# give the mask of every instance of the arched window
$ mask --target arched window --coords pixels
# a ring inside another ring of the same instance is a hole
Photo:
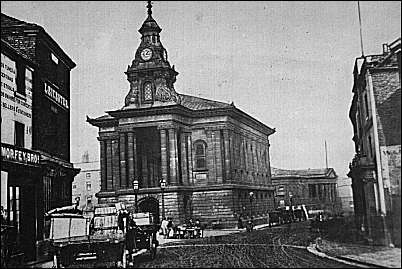
[[[152,84],[150,82],[146,82],[143,87],[143,97],[144,101],[152,101]]]
[[[206,144],[204,141],[200,140],[201,141],[196,141],[194,144],[195,153],[194,158],[195,156],[195,170],[205,170],[207,169],[206,164]]]

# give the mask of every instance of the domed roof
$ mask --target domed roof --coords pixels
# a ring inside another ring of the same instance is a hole
[[[148,12],[147,10],[148,15],[147,19],[144,22],[141,27],[138,31],[142,34],[143,34],[146,32],[151,32],[155,31],[159,33],[160,33],[162,29],[161,29],[153,18],[152,15],[152,9],[151,11],[152,6],[151,1],[148,1],[148,6],[147,4]]]

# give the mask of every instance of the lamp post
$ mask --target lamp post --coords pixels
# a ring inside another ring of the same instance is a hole
[[[135,195],[135,213],[137,213],[138,212],[137,207],[137,196],[139,188],[139,183],[137,179],[136,179],[132,182]]]
[[[252,217],[253,213],[252,203],[254,194],[251,190],[251,192],[249,192],[250,206],[250,218]]]
[[[289,191],[288,195],[289,195],[290,208],[291,216],[292,222],[294,218],[293,203],[293,196],[292,192]]]
[[[166,187],[166,182],[163,178],[160,180],[160,184],[162,196],[162,219],[166,218],[165,217],[164,199],[164,190]]]

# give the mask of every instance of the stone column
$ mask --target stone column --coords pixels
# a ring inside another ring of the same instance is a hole
[[[98,138],[98,139],[100,142],[100,163],[101,169],[100,173],[101,177],[101,191],[105,191],[107,188],[106,168],[106,144],[105,140],[102,140]]]
[[[127,183],[126,164],[126,134],[124,133],[120,133],[120,141],[119,145],[120,153],[120,177],[121,175],[120,186],[121,188],[126,189],[127,187]]]
[[[181,172],[183,185],[189,185],[188,165],[188,159],[187,140],[187,134],[183,132],[180,137],[180,141],[181,157],[181,167],[182,171]]]
[[[140,181],[140,187],[143,188],[148,188],[149,186],[148,181],[149,177],[148,168],[148,160],[147,155],[144,151],[143,153],[145,153],[141,156],[142,170],[142,177]]]
[[[134,147],[135,133],[131,132],[130,131],[127,135],[127,149],[128,169],[128,174],[127,187],[130,188],[132,187],[131,184],[135,177],[135,171],[134,152]]]
[[[109,138],[107,141],[106,139],[106,181],[107,181],[106,185],[106,189],[108,190],[112,190],[113,188],[113,182],[112,163],[112,142]]]
[[[173,185],[178,185],[178,159],[177,142],[178,144],[177,137],[177,129],[173,128],[169,128],[171,129],[168,129],[169,141],[169,154],[170,174],[170,184]]]
[[[113,184],[113,188],[114,190],[118,190],[120,187],[120,167],[119,154],[120,156],[119,147],[119,142],[117,138],[116,138],[112,140],[112,162]]]
[[[161,175],[164,180],[168,183],[169,176],[168,175],[168,165],[167,146],[167,141],[166,130],[164,129],[160,129],[159,127],[160,132],[161,144]]]
[[[133,141],[133,149],[134,167],[134,178],[138,180],[139,174],[140,176],[139,169],[139,157],[137,149],[137,137],[135,133],[134,132]]]
[[[231,175],[231,160],[235,160],[231,157],[231,153],[233,152],[230,147],[233,143],[234,142],[230,143],[229,131],[228,129],[224,129],[223,131],[224,149],[224,153],[225,173],[225,177],[224,177],[226,182],[228,181],[232,181]]]

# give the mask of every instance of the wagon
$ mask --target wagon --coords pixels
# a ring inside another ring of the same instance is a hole
[[[127,229],[126,218],[119,218],[119,213],[114,205],[111,207],[99,207],[95,209],[93,218],[85,218],[81,215],[77,214],[54,214],[51,216],[50,235],[53,258],[53,267],[77,267],[80,265],[87,267],[97,266],[106,267],[121,267],[125,268],[127,265],[127,260],[131,260],[132,254],[141,250],[148,250],[151,258],[155,258],[158,242],[156,238],[156,233],[158,230],[158,224],[154,223],[152,214],[148,213],[143,213],[133,214],[131,219],[137,224],[134,230]],[[122,224],[119,223],[119,219],[124,220]]]
[[[78,264],[100,264],[103,266],[116,266],[123,263],[124,247],[125,238],[123,232],[117,229],[117,213],[110,210],[108,215],[95,215],[93,219],[87,218],[78,214],[55,214],[51,215],[50,235],[51,247],[51,252],[53,256],[53,267],[61,267],[78,266]],[[94,227],[94,221],[97,223],[98,227]]]
[[[127,220],[126,244],[126,248],[128,251],[128,255],[143,250],[147,250],[151,259],[155,259],[157,248],[159,244],[156,236],[157,232],[160,228],[159,223],[156,223],[154,215],[148,212],[142,213],[136,213],[132,214],[131,219],[129,217]],[[135,225],[134,226],[130,225],[130,221],[134,221]],[[127,257],[130,259],[133,257]]]

